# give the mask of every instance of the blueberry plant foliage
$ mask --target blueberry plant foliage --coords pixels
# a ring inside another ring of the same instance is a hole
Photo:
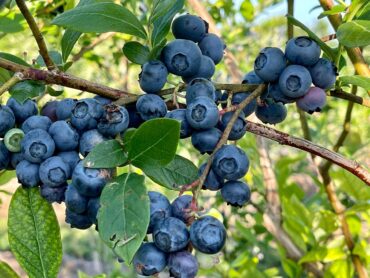
[[[351,117],[354,109],[362,109],[358,115],[369,117],[370,70],[366,60],[370,35],[370,4],[364,0],[343,1],[319,0],[320,18],[328,18],[336,33],[321,37],[293,16],[294,0],[287,0],[289,15],[282,19],[288,26],[286,44],[273,45],[249,39],[255,14],[274,5],[283,5],[284,1],[219,1],[213,5],[206,1],[162,0],[136,1],[84,0],[48,1],[0,0],[0,36],[5,42],[0,54],[0,185],[16,177],[20,185],[12,196],[8,218],[8,238],[11,251],[29,277],[57,277],[62,263],[62,243],[59,224],[52,203],[65,204],[65,222],[72,228],[84,230],[94,227],[101,240],[119,261],[128,265],[139,275],[150,276],[166,271],[172,277],[305,277],[368,277],[369,265],[369,222],[370,176],[359,154],[360,146],[368,154],[368,145],[360,140],[369,130],[367,126],[359,128],[357,136],[349,136],[350,123],[365,124]],[[282,154],[271,167],[267,144],[261,137],[311,153],[313,162],[311,166],[302,153]],[[348,104],[343,130],[336,139],[325,128],[335,116],[342,116],[343,103]],[[6,262],[0,262],[0,277],[19,277]],[[23,49],[21,33],[31,31],[38,54],[27,41]],[[308,175],[310,185],[300,186],[301,181],[290,179],[293,172]],[[241,62],[244,77],[240,75],[237,62],[247,59],[239,55],[251,56],[254,64]],[[112,43],[100,55],[94,48],[108,42]],[[347,137],[351,140],[342,156],[338,152]],[[336,140],[333,151],[320,145]],[[9,41],[21,50],[18,54],[8,45]],[[297,125],[295,105],[299,113],[301,125]],[[296,135],[302,126],[305,140]],[[289,133],[282,132],[268,125],[277,125]],[[89,61],[82,68],[78,63],[79,59]],[[292,36],[293,25],[300,36]],[[95,63],[96,71],[85,67]],[[230,85],[231,78],[241,81]],[[307,117],[316,125],[308,126]],[[339,166],[335,171],[330,169],[332,164]],[[277,22],[266,22],[267,28]],[[124,63],[125,73],[119,71]],[[309,171],[313,166],[318,174]],[[94,82],[81,77],[89,76]],[[225,28],[219,33],[218,26]]]

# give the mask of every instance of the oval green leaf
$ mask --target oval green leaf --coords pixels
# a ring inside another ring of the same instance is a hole
[[[112,168],[123,165],[127,160],[127,156],[119,142],[115,140],[110,140],[101,143],[94,147],[93,149],[84,160],[84,166],[88,168]]]
[[[370,78],[369,78],[362,76],[356,75],[352,75],[354,76],[342,76],[338,78],[342,85],[355,85],[363,88],[368,91],[370,91]]]
[[[142,65],[147,62],[149,61],[150,53],[149,48],[145,46],[138,42],[133,41],[131,42],[125,43],[125,44],[122,50],[123,50],[124,55],[133,63]]]
[[[366,20],[353,20],[355,21],[348,22],[340,25],[337,31],[337,37],[340,43],[347,47],[361,47],[365,46],[370,45],[370,21]]]
[[[9,92],[13,98],[17,100],[20,103],[24,103],[27,99],[31,99],[35,97],[39,96],[44,92],[46,88],[45,85],[39,82],[30,80],[26,80],[26,81],[19,82],[9,89]]]

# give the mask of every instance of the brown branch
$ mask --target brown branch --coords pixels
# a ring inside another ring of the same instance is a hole
[[[366,99],[356,95],[347,93],[342,90],[331,90],[333,91],[329,91],[329,96],[343,99],[347,100],[351,102],[365,106],[370,108],[370,99]]]
[[[336,33],[332,34],[321,37],[321,41],[326,42],[333,40],[337,38],[336,34],[334,34]]]
[[[25,18],[31,30],[39,48],[39,52],[43,59],[49,71],[55,69],[55,65],[50,57],[43,37],[34,19],[27,7],[24,1],[25,0],[15,0],[21,12]]]

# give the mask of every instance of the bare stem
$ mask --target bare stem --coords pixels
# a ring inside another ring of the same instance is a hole
[[[16,73],[7,81],[0,87],[0,96],[10,89],[13,86],[22,80],[23,80],[23,74],[18,72],[19,73]]]

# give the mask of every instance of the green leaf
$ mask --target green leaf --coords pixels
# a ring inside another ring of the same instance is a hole
[[[132,137],[135,133],[137,129],[135,128],[130,128],[126,130],[124,134],[122,140],[123,138],[123,145],[124,149],[128,149],[127,148],[129,145],[130,140],[131,142]]]
[[[11,74],[6,69],[0,68],[0,84],[3,84],[4,83],[11,78]]]
[[[333,15],[338,14],[345,11],[347,7],[345,5],[339,4],[340,5],[336,5],[332,7],[332,9],[323,12],[318,16],[318,20],[319,19],[323,18],[329,15]]]
[[[74,46],[82,34],[83,33],[75,31],[68,29],[67,29],[64,34],[61,41],[62,54],[62,58],[64,62],[66,62]]]
[[[358,75],[355,75],[351,76],[342,76],[337,79],[343,84],[341,85],[355,85],[363,88],[368,91],[370,91],[370,78]]]
[[[127,263],[131,263],[132,259],[145,237],[149,223],[150,215],[149,200],[144,182],[144,176],[133,173],[125,173],[115,179],[105,187],[100,198],[100,202],[101,206],[99,210],[98,217],[99,233],[103,241],[119,256]]]
[[[162,50],[165,46],[167,42],[167,41],[165,38],[163,41],[158,44],[154,47],[153,48],[150,53],[150,60],[157,60],[160,55]]]
[[[16,177],[16,172],[14,171],[5,170],[0,172],[0,185],[3,185],[7,183],[12,179]]]
[[[56,277],[62,261],[62,246],[59,226],[53,208],[45,199],[40,196],[39,188],[24,189],[20,186],[13,196],[9,207],[8,228],[8,234],[10,247],[17,260],[30,277],[41,278]]]
[[[341,44],[347,47],[361,47],[366,46],[370,44],[370,20],[355,20],[350,22],[344,23],[340,25],[337,31],[337,38]]]
[[[368,3],[360,10],[358,14],[357,19],[366,20],[370,20],[370,2]]]
[[[3,278],[19,278],[18,274],[5,262],[0,261],[0,277]]]
[[[0,57],[2,58],[18,64],[30,67],[32,65],[30,65],[22,59],[18,57],[8,53],[0,52]]]
[[[62,66],[63,64],[62,55],[57,51],[49,51],[48,53],[51,59],[56,66]],[[36,59],[36,63],[41,67],[46,67],[46,65],[42,56],[40,54]]]
[[[95,4],[81,6],[65,12],[54,19],[51,23],[84,33],[93,32],[98,33],[111,32],[119,32],[137,36],[146,40],[147,36],[145,30],[140,22],[135,15],[125,8],[123,6],[112,3],[93,3]],[[98,24],[92,24],[92,22],[98,22]]]
[[[0,32],[9,33],[15,33],[23,31],[25,29],[22,23],[25,21],[24,16],[23,18],[22,14],[17,14],[11,13],[5,16],[0,16]]]
[[[40,96],[45,90],[45,85],[39,82],[27,80],[26,81],[22,81],[16,84],[9,89],[9,92],[12,96],[14,98],[20,103],[24,103],[27,99],[31,99],[35,97]]]
[[[174,2],[173,0],[154,0],[152,6],[152,11],[149,20],[149,24],[150,24],[155,21],[159,18],[163,16],[168,13],[173,6]]]
[[[241,15],[242,15],[247,22],[249,22],[253,20],[254,18],[254,7],[250,0],[244,0],[241,5],[240,8]]]
[[[150,52],[148,47],[145,46],[138,42],[133,41],[131,42],[125,43],[125,44],[122,50],[123,50],[124,55],[133,63],[142,65],[145,63],[149,61]]]
[[[337,247],[329,248],[325,246],[321,246],[313,249],[308,252],[300,259],[299,263],[301,264],[307,262],[314,262],[319,261],[330,262],[346,258],[346,254],[345,251],[342,246]]]
[[[152,165],[144,166],[142,169],[146,175],[159,185],[166,187],[173,190],[181,190],[180,186],[192,183],[198,176],[198,168],[189,160],[181,156],[176,155],[174,159],[168,164],[164,166],[156,165]]]
[[[129,161],[135,166],[142,168],[145,166],[152,165],[163,166],[171,162],[175,155],[179,140],[180,130],[180,124],[177,120],[169,119],[152,119],[144,123],[138,128],[127,146]]]
[[[112,168],[123,165],[127,160],[127,156],[119,142],[115,140],[110,140],[101,143],[94,147],[93,149],[84,160],[84,166],[90,168]]]

